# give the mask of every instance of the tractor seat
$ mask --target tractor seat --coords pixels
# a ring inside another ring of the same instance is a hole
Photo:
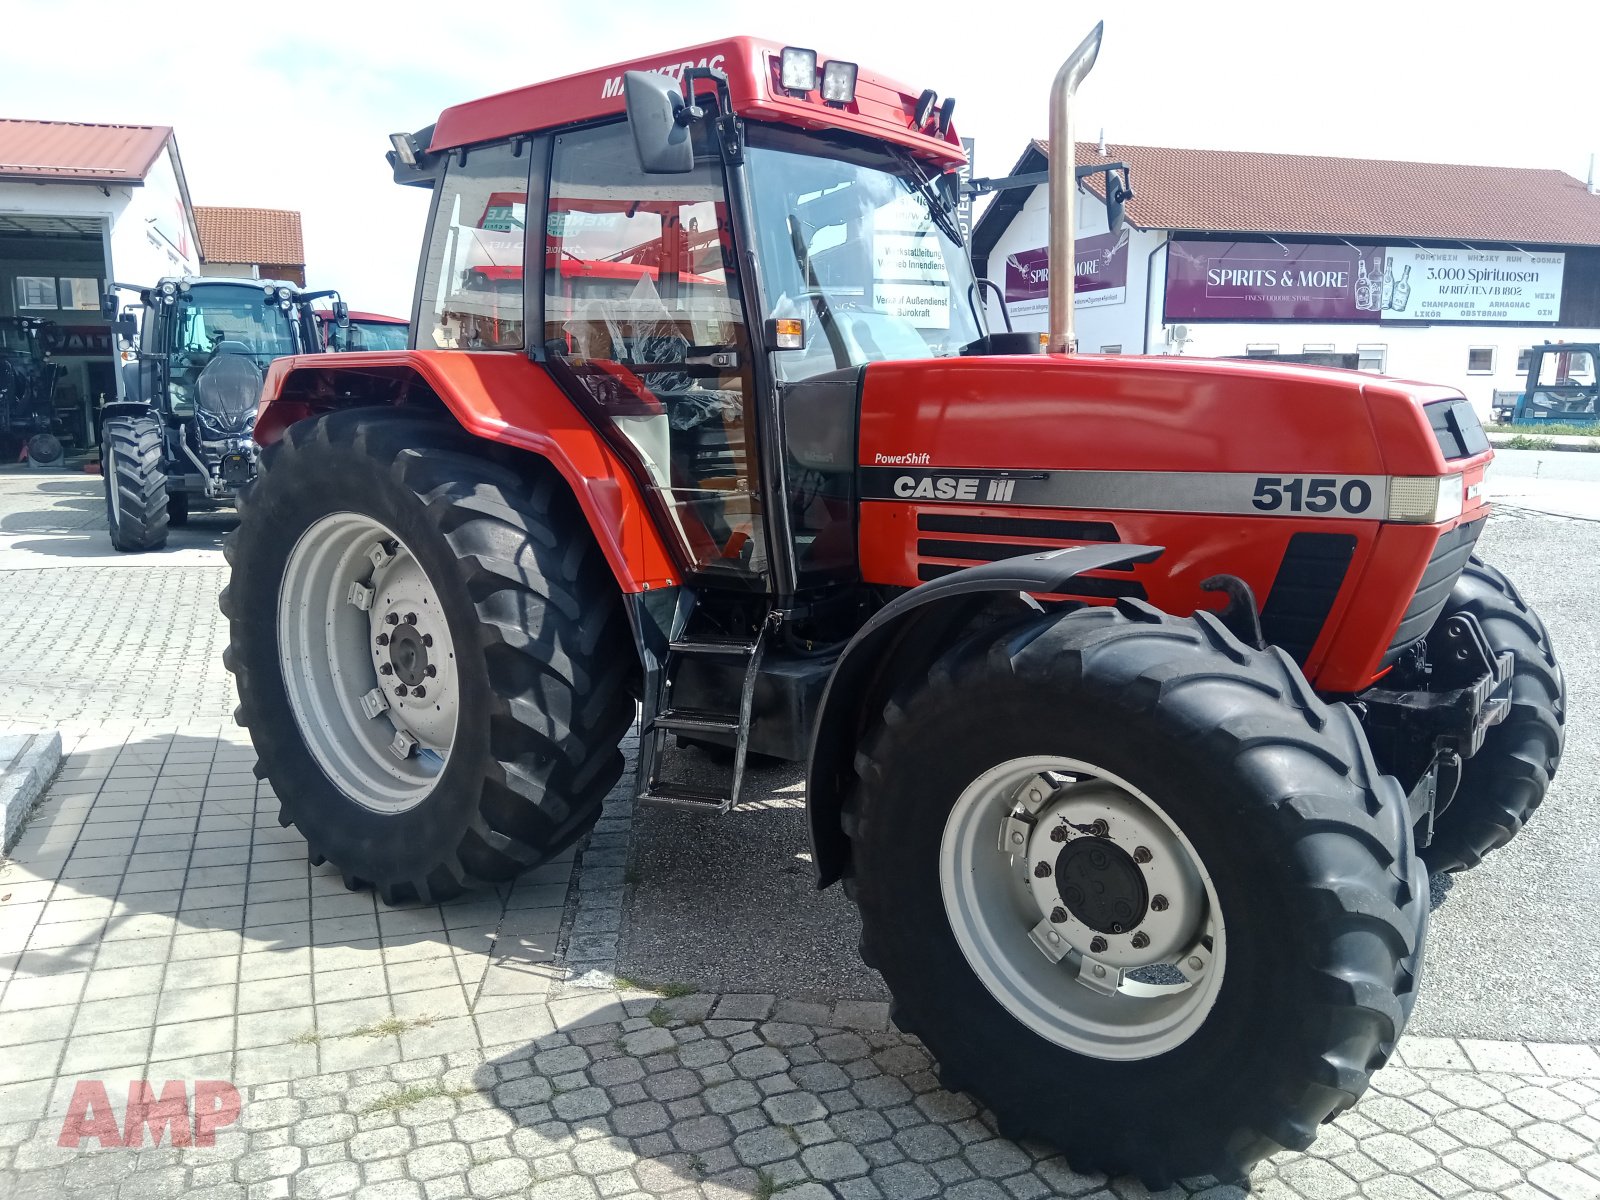
[[[214,352],[215,356],[230,355],[250,356],[252,352],[246,343],[236,340],[223,340],[218,343]]]

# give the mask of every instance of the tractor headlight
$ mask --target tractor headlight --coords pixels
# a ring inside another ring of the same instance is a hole
[[[821,93],[825,102],[843,105],[854,101],[858,69],[857,64],[838,60],[831,60],[824,65],[822,74]]]
[[[1435,524],[1451,520],[1463,511],[1463,475],[1455,474],[1441,477],[1394,477],[1389,484],[1388,520],[1407,523]]]
[[[166,297],[170,297],[174,295],[177,289],[175,283],[171,281],[166,281],[161,284],[159,290],[162,295]]]
[[[817,54],[814,50],[795,47],[784,47],[781,52],[781,86],[787,90],[797,92],[810,92],[818,86]]]

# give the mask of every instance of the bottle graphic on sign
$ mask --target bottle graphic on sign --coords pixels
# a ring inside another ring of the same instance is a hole
[[[1409,277],[1411,266],[1407,264],[1402,275],[1394,284],[1392,292],[1392,309],[1397,312],[1405,312],[1408,304],[1410,292]]]
[[[1373,309],[1372,298],[1373,288],[1368,272],[1365,257],[1359,260],[1357,281],[1355,287],[1355,306],[1358,311],[1369,311]]]
[[[1379,276],[1377,285],[1380,297],[1379,308],[1386,311],[1392,307],[1393,288],[1394,284],[1393,260],[1390,258],[1385,260],[1385,267]]]

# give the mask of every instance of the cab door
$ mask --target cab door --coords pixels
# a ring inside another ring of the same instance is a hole
[[[682,553],[688,573],[706,583],[765,588],[771,567],[758,470],[753,358],[722,165],[713,148],[701,146],[693,172],[668,175],[644,173],[626,122],[567,131],[553,138],[545,243],[543,311],[545,361],[572,395],[625,442]]]

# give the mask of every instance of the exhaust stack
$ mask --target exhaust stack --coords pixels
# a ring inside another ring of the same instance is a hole
[[[1073,297],[1077,188],[1072,101],[1076,91],[1095,63],[1103,32],[1103,21],[1098,24],[1061,66],[1052,85],[1050,103],[1048,176],[1050,277],[1048,297],[1049,353],[1068,353],[1076,350]]]

